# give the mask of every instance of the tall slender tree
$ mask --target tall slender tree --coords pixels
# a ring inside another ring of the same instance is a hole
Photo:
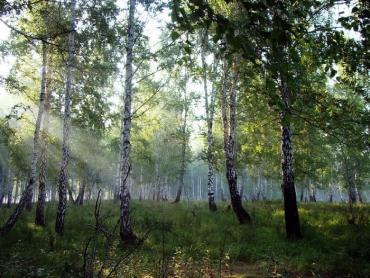
[[[46,192],[46,173],[48,153],[48,142],[49,120],[50,105],[51,97],[51,93],[48,87],[48,80],[45,80],[45,95],[44,111],[45,115],[43,121],[43,126],[41,138],[41,145],[39,179],[39,188],[37,205],[36,210],[35,223],[36,225],[45,226],[45,214]],[[47,64],[47,57],[44,57],[44,55],[47,56],[47,50],[46,45],[43,49],[43,58],[46,62],[45,67]],[[47,79],[48,74],[46,74],[45,79]]]
[[[291,110],[290,105],[290,90],[288,85],[286,76],[284,74],[280,74],[279,79],[279,88],[281,95],[281,99],[283,106],[280,114],[281,132],[281,137],[282,173],[283,179],[282,188],[284,199],[285,221],[287,237],[290,239],[299,239],[301,236],[298,211],[294,181],[292,163],[292,146],[290,122],[291,116],[290,117]]]
[[[71,0],[71,16],[70,29],[68,37],[68,46],[67,69],[66,83],[65,94],[64,106],[63,129],[62,156],[62,160],[59,174],[58,185],[58,193],[59,199],[56,218],[55,230],[59,235],[63,235],[64,231],[64,220],[65,216],[67,199],[66,192],[68,184],[68,174],[69,152],[70,119],[71,107],[73,72],[73,68],[75,52],[76,14],[76,0]]]
[[[128,185],[128,179],[131,167],[130,162],[131,139],[132,111],[133,83],[132,81],[134,72],[133,71],[133,49],[135,41],[134,32],[134,24],[136,8],[136,0],[129,0],[129,13],[127,31],[126,60],[125,69],[126,69],[125,84],[124,109],[122,115],[121,139],[120,154],[120,165],[121,169],[120,182],[120,236],[123,242],[129,244],[134,243],[136,238],[133,231],[130,213],[130,195]]]
[[[39,105],[38,112],[36,120],[35,128],[33,140],[33,148],[31,160],[31,172],[28,184],[23,192],[19,202],[16,207],[12,215],[8,219],[4,226],[1,228],[0,233],[3,234],[7,234],[12,228],[21,214],[27,202],[32,199],[32,194],[36,180],[36,170],[38,158],[39,148],[39,136],[40,130],[44,109],[45,96],[46,84],[46,74],[47,52],[46,44],[44,41],[42,44],[42,65],[41,82],[39,100]]]
[[[181,138],[181,163],[179,175],[179,183],[175,199],[173,203],[177,203],[180,202],[181,197],[184,186],[184,181],[186,170],[186,151],[188,143],[188,136],[187,132],[188,126],[188,114],[189,110],[187,86],[188,78],[188,70],[186,67],[184,70],[183,99],[182,110],[182,115]]]
[[[213,156],[213,124],[214,112],[216,89],[213,87],[211,91],[210,101],[209,98],[207,84],[207,74],[206,53],[208,38],[208,33],[206,30],[201,36],[201,52],[202,70],[203,86],[204,90],[205,108],[206,112],[207,134],[207,153],[208,175],[207,185],[208,191],[208,203],[210,211],[216,211],[217,207],[215,201],[214,177]]]
[[[230,93],[226,92],[228,91],[230,77],[229,76],[229,65],[225,58],[223,81],[221,92],[221,105],[223,128],[224,147],[226,170],[226,177],[228,182],[232,207],[238,219],[240,224],[247,224],[251,222],[250,216],[243,207],[241,197],[238,191],[237,184],[236,159],[236,126],[237,122],[236,115],[236,104],[238,76],[236,61],[236,56],[234,55],[232,63],[232,76]]]

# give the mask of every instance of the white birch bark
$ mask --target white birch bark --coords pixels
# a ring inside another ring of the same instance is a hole
[[[68,36],[68,46],[67,69],[66,86],[64,106],[63,127],[62,157],[62,160],[59,174],[58,187],[58,193],[59,199],[56,218],[55,230],[58,235],[63,235],[64,231],[64,220],[66,208],[67,198],[66,193],[68,185],[68,174],[69,152],[70,121],[71,106],[72,94],[73,68],[75,53],[75,42],[76,10],[76,0],[71,0],[71,13],[70,32]]]
[[[120,180],[120,236],[123,242],[127,243],[131,243],[135,241],[135,237],[133,232],[130,214],[130,195],[128,185],[128,178],[130,171],[130,155],[131,145],[130,141],[131,133],[132,109],[132,102],[133,92],[132,88],[133,68],[132,62],[133,62],[134,31],[134,20],[136,5],[136,0],[129,0],[129,14],[127,31],[126,62],[125,69],[126,67],[125,87],[124,110],[122,114],[123,119],[123,123],[121,131],[122,140],[121,144],[120,153],[121,154],[120,159],[121,175]]]
[[[211,92],[211,99],[209,104],[208,90],[207,85],[207,77],[206,52],[206,44],[208,37],[206,32],[202,36],[201,58],[202,62],[202,69],[203,75],[202,73],[204,91],[205,105],[206,114],[207,132],[207,153],[208,175],[207,185],[208,193],[208,199],[209,209],[216,212],[217,208],[215,201],[214,176],[213,163],[213,121],[215,98],[215,94],[216,90],[213,89]]]
[[[179,179],[179,184],[175,199],[173,203],[177,203],[180,202],[181,197],[184,185],[184,180],[186,168],[186,159],[187,137],[187,133],[186,135],[187,129],[188,105],[187,90],[188,75],[187,71],[185,68],[184,80],[185,78],[184,91],[184,97],[183,112],[184,112],[182,128],[181,132],[182,134],[181,156],[180,176]]]
[[[236,142],[236,100],[237,88],[238,74],[236,66],[235,56],[234,56],[232,76],[232,84],[229,96],[229,98],[227,97],[229,66],[225,60],[224,77],[221,93],[221,104],[223,127],[224,147],[226,170],[226,175],[228,182],[232,207],[238,219],[240,224],[250,223],[251,220],[249,215],[242,206],[241,198],[237,186],[236,159],[235,140]]]
[[[47,157],[48,145],[47,141],[49,122],[49,114],[50,102],[51,94],[48,89],[48,83],[46,76],[45,85],[45,97],[44,110],[45,116],[43,122],[43,128],[41,138],[41,145],[40,161],[39,184],[39,190],[37,203],[35,220],[35,224],[43,226],[45,225],[45,216],[46,190],[46,179]],[[46,58],[47,52],[46,47],[43,47],[43,56],[46,56],[42,59],[45,61],[45,68],[47,64],[47,56]]]

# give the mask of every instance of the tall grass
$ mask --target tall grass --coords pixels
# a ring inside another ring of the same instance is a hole
[[[146,237],[142,245],[119,265],[117,277],[167,277],[208,277],[239,272],[248,276],[249,269],[253,266],[255,275],[264,277],[281,275],[286,276],[320,275],[326,277],[370,277],[370,208],[367,204],[355,207],[356,222],[353,226],[347,223],[348,211],[345,205],[321,203],[313,204],[301,204],[299,208],[304,239],[296,242],[286,241],[285,236],[282,205],[278,202],[265,202],[247,203],[246,207],[253,219],[252,226],[239,226],[231,210],[227,210],[227,204],[218,204],[219,208],[218,212],[209,212],[205,202],[194,202],[178,204],[147,202],[133,202],[133,220],[136,233],[140,237]],[[94,232],[94,203],[79,207],[69,206],[66,218],[65,235],[61,238],[54,233],[55,204],[48,204],[46,213],[48,224],[44,229],[34,225],[34,213],[25,213],[8,236],[0,238],[0,277],[75,277],[82,276],[83,255],[86,242]],[[107,201],[102,203],[101,218],[108,230],[113,230],[118,218],[119,204]],[[127,255],[130,249],[121,245],[117,236],[113,242],[108,255],[110,265]],[[96,238],[96,255],[95,266],[97,270],[104,259],[104,247],[107,241],[101,236]],[[0,222],[4,222],[10,211],[5,208],[0,208]]]

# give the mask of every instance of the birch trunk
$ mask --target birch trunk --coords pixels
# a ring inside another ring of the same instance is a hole
[[[186,168],[186,158],[187,136],[187,118],[188,114],[187,93],[187,84],[188,78],[186,68],[185,71],[185,75],[184,96],[184,104],[183,108],[184,114],[182,129],[181,133],[182,133],[181,157],[181,164],[179,180],[179,184],[175,199],[172,203],[176,203],[180,202],[183,189],[184,185],[184,180]]]
[[[120,198],[120,180],[121,182],[120,173],[121,169],[120,164],[120,154],[119,152],[116,167],[115,181],[114,196],[114,200],[119,200]],[[122,136],[119,137],[121,137],[120,140],[120,147],[122,144]],[[121,125],[122,126],[123,126],[122,122]]]
[[[229,71],[228,66],[225,61],[224,78],[221,93],[221,105],[223,125],[224,149],[226,164],[226,175],[229,187],[231,202],[232,207],[238,219],[240,224],[246,224],[251,222],[251,219],[249,215],[243,207],[240,195],[237,188],[237,176],[235,163],[236,161],[235,142],[236,136],[236,89],[238,76],[235,63],[233,63],[232,86],[230,93],[229,104],[229,117],[227,114],[227,87]]]
[[[68,184],[68,174],[69,152],[69,144],[70,122],[72,87],[73,69],[75,46],[76,5],[76,0],[71,0],[71,19],[70,32],[68,36],[68,49],[67,68],[66,87],[64,107],[63,131],[62,154],[62,159],[58,182],[58,195],[59,199],[56,218],[55,229],[56,233],[62,236],[64,232],[64,222],[66,207],[67,199],[66,192]]]
[[[69,199],[69,200],[72,204],[76,204],[76,202],[73,195],[73,180],[72,178],[71,183],[67,183],[67,188]]]
[[[46,174],[47,162],[48,154],[47,156],[48,148],[47,138],[48,136],[49,118],[49,114],[51,93],[47,89],[47,78],[45,75],[45,99],[44,110],[45,116],[43,122],[43,129],[41,137],[41,146],[40,161],[39,184],[39,191],[36,210],[35,223],[36,225],[45,226],[45,214],[46,192]],[[45,68],[47,65],[47,51],[46,47],[43,47],[43,63],[45,63]]]
[[[346,157],[345,162],[346,172],[346,176],[348,191],[349,201],[351,204],[355,204],[357,201],[357,195],[355,183],[355,175],[352,164],[350,166]]]
[[[300,202],[303,202],[304,198],[304,188],[302,185],[301,189],[300,198]]]
[[[80,206],[83,205],[84,199],[85,188],[85,184],[86,184],[84,179],[83,179],[80,184],[78,196],[76,200],[76,204]]]
[[[14,178],[13,174],[9,166],[8,170],[7,181],[7,208],[11,208],[13,196],[13,192]]]
[[[345,151],[344,146],[341,146],[341,150],[343,158],[344,176],[346,182],[348,193],[349,200],[349,204],[355,204],[357,201],[357,195],[355,181],[355,174],[354,167],[353,163],[351,163],[350,157],[348,157]]]
[[[298,211],[292,165],[292,148],[290,124],[290,93],[287,81],[284,75],[280,74],[280,82],[279,87],[283,108],[280,114],[281,130],[281,139],[282,161],[281,163],[282,167],[283,184],[281,185],[284,199],[285,221],[287,238],[295,240],[302,237],[300,228]]]
[[[355,188],[354,183],[351,177],[349,181],[348,179],[348,190],[349,202],[353,204],[355,204],[357,201],[357,194]]]
[[[41,78],[41,84],[39,100],[39,107],[37,116],[36,121],[33,142],[33,148],[31,160],[31,171],[30,178],[26,187],[22,194],[21,198],[12,215],[8,219],[4,226],[1,228],[0,233],[3,234],[7,234],[12,228],[21,214],[26,204],[32,200],[32,191],[33,193],[36,177],[36,171],[39,149],[39,136],[41,123],[44,110],[45,95],[46,73],[46,54],[45,59],[43,54],[43,64]],[[45,43],[43,43],[42,47],[44,54]]]
[[[214,176],[213,163],[213,118],[214,114],[215,94],[216,90],[212,89],[211,93],[211,97],[210,104],[208,99],[207,80],[207,71],[205,57],[206,46],[206,42],[208,38],[207,33],[205,33],[202,38],[201,56],[202,64],[203,78],[203,82],[205,98],[205,104],[207,127],[207,153],[208,175],[207,185],[208,191],[208,199],[209,209],[216,212],[217,208],[215,201]]]
[[[129,15],[127,31],[126,62],[125,90],[124,109],[122,115],[123,119],[122,132],[121,152],[120,161],[121,172],[120,191],[120,236],[123,242],[129,244],[134,243],[136,238],[133,232],[130,214],[130,196],[128,186],[128,178],[130,171],[130,164],[129,160],[130,156],[130,139],[132,114],[132,97],[133,93],[132,86],[133,70],[132,63],[133,59],[134,33],[134,19],[136,4],[136,0],[130,0],[129,9]]]

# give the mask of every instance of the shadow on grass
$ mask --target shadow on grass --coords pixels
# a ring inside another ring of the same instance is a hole
[[[171,276],[177,271],[196,277],[204,277],[206,272],[225,273],[232,273],[234,264],[236,271],[242,271],[241,264],[252,269],[257,268],[261,276],[282,275],[290,276],[318,274],[325,277],[345,276],[364,277],[370,272],[370,243],[369,206],[360,206],[355,209],[359,219],[355,226],[347,224],[347,209],[345,205],[318,204],[300,204],[300,218],[304,238],[296,242],[290,242],[285,239],[283,212],[280,202],[265,202],[247,203],[246,207],[253,220],[252,225],[244,226],[238,224],[231,210],[227,210],[227,204],[218,204],[218,212],[209,212],[205,202],[194,202],[177,204],[146,202],[133,202],[133,220],[136,233],[140,236],[149,230],[151,231],[143,246],[135,253],[130,262],[124,265],[121,270],[128,277],[141,277],[148,274],[154,277]],[[24,213],[15,227],[8,236],[0,238],[0,276],[9,277],[31,276],[38,277],[74,277],[81,270],[83,245],[92,232],[94,220],[93,211],[94,203],[79,207],[69,206],[66,218],[65,236],[59,239],[54,232],[55,204],[48,204],[46,213],[48,225],[43,229],[34,225],[34,213]],[[119,205],[111,202],[102,202],[102,216],[107,226],[113,227],[117,221]],[[118,245],[112,248],[113,258],[124,254],[125,249]],[[2,224],[11,211],[0,207],[0,220]],[[102,248],[103,242],[98,242],[97,249]]]

